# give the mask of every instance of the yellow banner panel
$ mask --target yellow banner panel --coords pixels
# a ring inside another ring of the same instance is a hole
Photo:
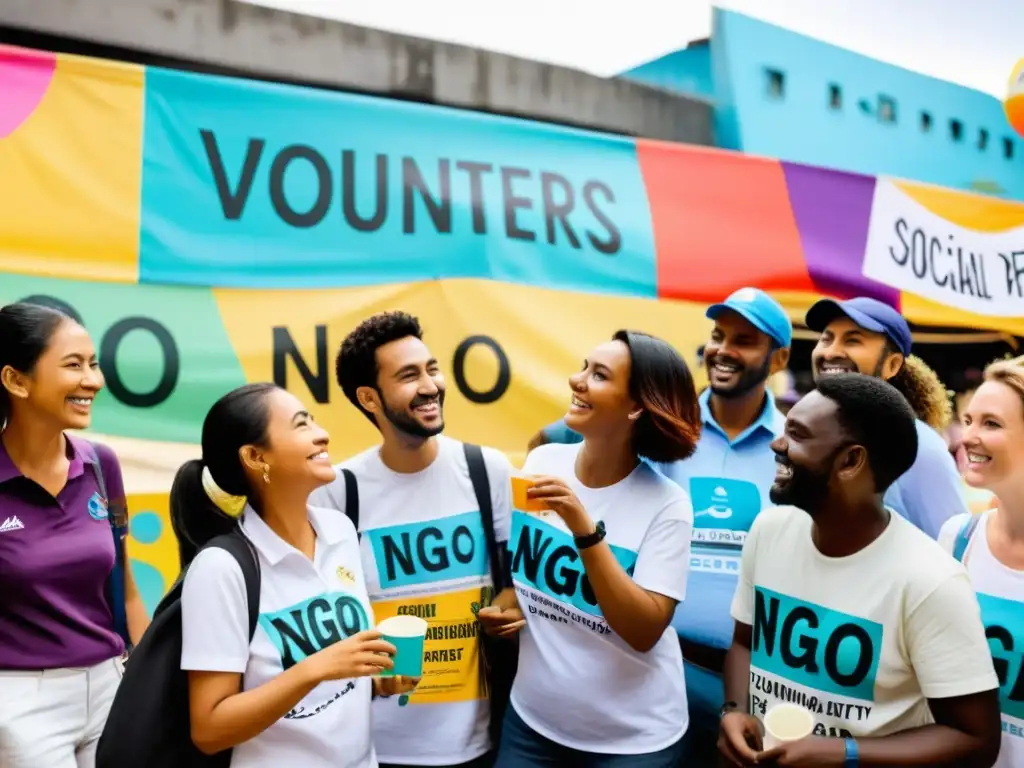
[[[0,51],[4,79],[11,78],[0,90],[6,115],[0,125],[0,272],[67,278],[137,282],[142,151],[143,67],[51,54],[4,56],[6,49]]]

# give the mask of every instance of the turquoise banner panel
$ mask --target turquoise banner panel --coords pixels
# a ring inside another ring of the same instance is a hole
[[[458,277],[487,278],[548,288],[651,297],[656,295],[655,252],[647,195],[632,140],[506,118],[361,96],[148,68],[146,74],[140,274],[141,282],[231,287],[328,288]]]

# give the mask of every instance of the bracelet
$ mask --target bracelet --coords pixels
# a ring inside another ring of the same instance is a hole
[[[845,739],[845,755],[844,768],[858,768],[859,764],[859,753],[856,740],[847,736]]]

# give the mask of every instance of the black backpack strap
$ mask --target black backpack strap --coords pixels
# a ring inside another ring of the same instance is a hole
[[[470,478],[479,508],[487,549],[493,585],[496,594],[504,588],[506,580],[503,576],[503,563],[495,534],[492,499],[489,478],[482,449],[476,445],[464,443],[464,450]]]
[[[353,524],[359,537],[361,538],[361,534],[359,526],[360,517],[358,483],[354,474],[350,469],[342,469],[341,471],[345,485],[345,514]]]
[[[82,440],[75,443],[85,448],[88,454],[87,458],[101,495],[107,503],[108,517],[115,549],[115,563],[109,579],[109,589],[115,630],[123,639],[126,651],[132,651],[132,642],[128,629],[125,588],[126,558],[124,537],[127,531],[127,522],[118,515],[108,494],[101,458],[95,445],[89,441]]]
[[[242,570],[246,589],[249,625],[249,637],[251,641],[255,633],[258,621],[261,589],[261,573],[258,555],[254,547],[247,537],[239,530],[233,533],[217,537],[210,541],[207,546],[214,546],[227,550],[235,559]]]

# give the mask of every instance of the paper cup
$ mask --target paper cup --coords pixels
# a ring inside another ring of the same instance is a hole
[[[395,646],[396,650],[393,669],[380,672],[380,676],[398,676],[421,677],[423,669],[424,646],[428,623],[420,617],[401,615],[382,620],[377,626],[377,630],[382,633],[384,640]]]
[[[804,707],[791,703],[781,703],[768,710],[764,718],[765,735],[763,741],[764,750],[768,750],[785,743],[796,741],[811,735],[814,728],[814,719],[812,713]]]
[[[542,500],[529,498],[526,491],[535,484],[531,478],[524,476],[513,476],[511,479],[513,503],[513,508],[523,512],[543,512],[547,511],[547,507]]]

